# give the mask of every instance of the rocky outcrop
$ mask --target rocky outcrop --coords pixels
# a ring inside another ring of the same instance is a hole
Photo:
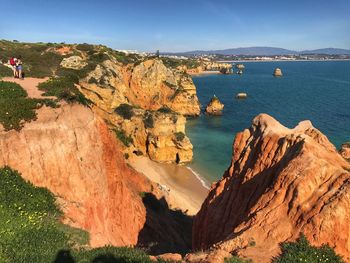
[[[205,111],[207,114],[214,115],[222,115],[223,107],[224,109],[224,104],[220,102],[220,100],[214,95],[207,106]]]
[[[273,75],[276,77],[282,77],[283,76],[282,72],[280,68],[276,68],[274,71]]]
[[[309,121],[302,122],[293,129],[288,129],[268,115],[262,114],[254,119],[251,127],[237,134],[234,141],[232,161],[230,166],[220,181],[212,185],[210,192],[201,209],[195,218],[193,230],[193,243],[194,249],[205,249],[212,247],[211,251],[205,257],[210,258],[223,251],[236,253],[241,257],[253,259],[254,262],[268,262],[280,252],[279,243],[289,241],[295,241],[302,232],[313,245],[320,246],[327,243],[348,262],[350,262],[350,164],[343,159],[337,152],[335,148],[321,132],[314,128]]]
[[[185,128],[186,118],[183,116],[173,112],[147,111],[140,109],[133,109],[133,115],[129,120],[121,118],[116,118],[114,122],[122,130],[133,139],[132,145],[125,150],[131,154],[136,151],[140,151],[144,154],[148,155],[150,159],[159,162],[185,163],[191,161],[193,156],[193,147],[189,139],[185,134]]]
[[[151,191],[151,184],[142,176],[127,166],[120,151],[121,147],[114,134],[110,132],[103,120],[98,117],[88,108],[77,105],[64,105],[59,108],[53,109],[44,107],[38,110],[38,118],[35,122],[27,123],[21,131],[0,131],[0,167],[6,165],[19,171],[25,179],[38,186],[46,187],[58,197],[58,201],[64,213],[64,222],[72,226],[87,230],[90,234],[90,244],[95,247],[109,244],[117,246],[133,245],[137,243],[139,234],[146,221],[146,211],[139,193],[146,191]]]
[[[81,58],[82,57],[76,56],[71,56],[67,58],[64,58],[60,64],[62,67],[72,69],[78,70],[84,68],[87,64],[88,63]]]
[[[342,145],[340,150],[340,154],[347,160],[350,161],[350,142],[348,142],[343,144]]]
[[[200,114],[200,106],[196,93],[196,89],[190,76],[166,67],[161,60],[155,59],[148,60],[136,65],[123,65],[111,59],[97,65],[96,69],[90,73],[86,79],[80,82],[80,90],[94,103],[97,111],[106,119],[133,139],[132,146],[124,150],[129,153],[140,152],[149,156],[153,160],[161,162],[175,162],[180,163],[192,161],[192,144],[186,136],[178,140],[176,134],[185,134],[185,125],[186,119],[183,115],[196,116]],[[115,113],[115,109],[122,104],[128,104],[132,109],[132,117],[126,119]]]

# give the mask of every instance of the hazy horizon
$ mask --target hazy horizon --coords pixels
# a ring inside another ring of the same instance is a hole
[[[213,0],[172,1],[166,0],[134,1],[83,1],[79,0],[54,2],[39,0],[28,2],[21,0],[16,2],[5,0],[2,4],[3,10],[10,10],[13,6],[15,15],[19,17],[18,23],[5,15],[0,18],[0,39],[16,40],[28,42],[54,42],[103,44],[118,49],[146,51],[183,52],[197,50],[214,50],[247,47],[275,47],[298,51],[325,48],[335,48],[350,49],[350,37],[348,33],[350,26],[348,15],[350,8],[350,2],[346,0],[324,1],[311,0],[306,2],[299,0],[288,3],[280,1],[263,1],[253,0],[248,3],[224,0],[217,2]]]

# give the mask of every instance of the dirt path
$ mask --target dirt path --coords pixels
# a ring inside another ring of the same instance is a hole
[[[24,89],[27,91],[29,97],[34,98],[50,98],[55,99],[55,97],[45,96],[42,95],[43,92],[38,89],[38,86],[39,84],[48,80],[48,78],[32,78],[18,79],[11,77],[6,77],[2,79],[2,80],[10,82],[14,82],[18,84]]]

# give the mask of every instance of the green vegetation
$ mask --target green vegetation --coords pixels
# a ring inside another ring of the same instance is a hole
[[[178,59],[166,57],[161,57],[161,59],[163,62],[165,66],[172,68],[176,68],[180,66],[185,66],[189,69],[197,68],[201,63],[194,59]]]
[[[0,176],[1,180],[0,189],[0,230],[1,234],[0,245],[0,262],[52,262],[58,250],[64,248],[68,248],[69,238],[69,234],[60,229],[57,219],[61,214],[55,203],[54,197],[47,189],[36,187],[29,183],[24,181],[17,172],[5,167],[0,170]]]
[[[158,112],[165,113],[174,113],[170,108],[166,106],[163,106],[157,110]]]
[[[64,100],[69,103],[73,103],[76,102],[81,104],[87,106],[92,102],[86,98],[79,90],[75,85],[75,83],[70,78],[66,77],[59,77],[57,78],[52,78],[47,81],[42,83],[38,86],[39,90],[45,91],[44,96],[56,96],[59,100]]]
[[[281,247],[282,251],[281,255],[274,259],[272,263],[282,263],[297,262],[320,263],[332,262],[333,263],[344,263],[343,259],[334,252],[334,250],[327,245],[325,245],[318,247],[311,246],[309,242],[303,234],[296,242],[290,242],[282,244]]]
[[[175,135],[176,140],[181,142],[185,138],[185,134],[182,132],[176,132]]]
[[[241,259],[238,257],[234,256],[230,258],[226,258],[224,262],[227,263],[252,263],[252,261],[251,260],[247,260]]]
[[[83,250],[72,253],[74,258],[77,263],[109,262],[128,263],[150,263],[155,262],[150,260],[149,256],[144,252],[142,250],[124,247],[114,247],[108,246],[110,247],[106,247],[89,250]],[[161,260],[156,261],[164,263],[166,261]]]
[[[145,128],[154,128],[154,119],[152,113],[148,112],[144,115],[146,116],[144,117],[143,121]]]
[[[133,138],[132,140],[131,136],[126,135],[125,131],[117,129],[114,129],[114,133],[115,132],[117,138],[127,147],[129,147],[133,142]]]
[[[13,76],[13,71],[9,68],[1,64],[0,65],[0,77]]]
[[[141,250],[137,249],[122,247],[106,247],[94,249],[89,249],[85,248],[88,240],[88,234],[84,231],[61,224],[58,220],[62,213],[57,206],[55,202],[55,197],[47,189],[35,186],[23,179],[18,172],[12,170],[8,167],[0,168],[0,237],[0,262],[9,263],[16,262],[20,263],[25,262],[47,263],[48,262],[65,262],[88,263],[96,262],[147,263],[152,263],[147,254]]]
[[[133,109],[134,107],[132,105],[128,104],[120,104],[115,110],[116,113],[125,119],[126,119],[130,120],[134,115]]]
[[[177,96],[183,92],[184,92],[184,89],[182,88],[178,88],[174,93],[174,94],[169,97],[170,100],[174,100]]]
[[[61,61],[63,57],[59,54],[53,51],[52,47],[48,44],[40,43],[36,43],[34,44],[14,42],[2,40],[0,43],[0,60],[4,62],[8,61],[10,57],[14,56],[15,57],[22,56],[23,65],[26,76],[37,77],[47,77],[52,75],[54,71],[58,68]]]
[[[94,46],[86,43],[82,43],[84,44],[78,44],[76,47],[78,50],[87,52],[88,51],[92,51],[94,50]]]
[[[174,89],[177,88],[177,85],[170,83],[166,81],[163,81],[163,82],[166,86]]]
[[[27,92],[19,85],[15,83],[9,82],[0,81],[0,123],[4,126],[5,130],[9,130],[14,129],[19,130],[23,127],[23,123],[29,121],[36,119],[36,114],[35,110],[39,108],[43,105],[51,106],[52,107],[57,107],[54,101],[47,99],[33,99],[27,97]]]

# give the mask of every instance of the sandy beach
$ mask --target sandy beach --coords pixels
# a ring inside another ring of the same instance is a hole
[[[173,164],[162,164],[152,161],[146,157],[136,157],[129,162],[137,171],[142,173],[152,181],[159,184],[162,188],[167,190],[169,194],[168,199],[169,203],[172,208],[180,209],[191,215],[196,215],[208,193],[208,188],[204,187],[203,183],[199,180],[193,172],[185,166],[181,166]]]

